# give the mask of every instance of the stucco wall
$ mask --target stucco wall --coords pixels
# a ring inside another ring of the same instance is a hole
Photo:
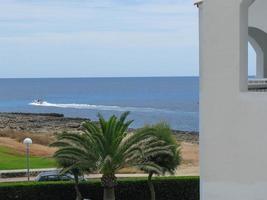
[[[265,0],[255,0],[255,2],[250,6],[249,11],[249,26],[256,27],[266,32],[267,32],[267,19],[266,14],[267,16],[267,9],[266,11],[267,5],[267,1]]]
[[[247,56],[248,26],[248,8],[245,2],[234,0],[205,0],[200,7],[200,129],[201,185],[201,200],[267,200],[267,194],[267,105],[267,93],[247,92]],[[265,9],[267,11],[267,3]]]

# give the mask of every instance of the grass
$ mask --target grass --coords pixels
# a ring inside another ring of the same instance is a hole
[[[0,170],[4,170],[21,169],[25,169],[26,167],[26,160],[25,156],[16,152],[10,148],[6,147],[1,147],[0,145],[0,156],[1,160],[0,165]],[[56,161],[51,158],[41,157],[31,156],[30,159],[30,168],[34,169],[41,168],[51,168],[56,167]]]

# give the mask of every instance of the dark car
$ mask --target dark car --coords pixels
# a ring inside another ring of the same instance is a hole
[[[61,174],[59,170],[54,170],[56,171],[42,172],[37,176],[35,180],[38,181],[70,181],[74,180],[74,179],[73,175],[69,174],[70,173],[62,174]]]

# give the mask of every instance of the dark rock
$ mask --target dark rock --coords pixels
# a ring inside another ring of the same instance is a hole
[[[41,114],[35,113],[0,113],[0,131],[6,131],[10,130],[15,131],[19,131],[35,133],[59,133],[65,131],[79,131],[83,130],[81,123],[85,121],[90,121],[90,119],[82,118],[74,118],[66,117],[62,114],[52,113],[39,113]],[[198,132],[181,131],[177,130],[173,130],[173,133],[176,137],[178,141],[186,141],[196,143],[199,141],[199,136]],[[127,131],[135,131],[132,128]]]
[[[74,118],[66,117],[65,118],[63,114],[51,113],[0,113],[0,131],[14,130],[21,131],[36,133],[52,133],[66,131],[78,131],[76,130],[80,128],[82,122],[89,119],[79,118]]]

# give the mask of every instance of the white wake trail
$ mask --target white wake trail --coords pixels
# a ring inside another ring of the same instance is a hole
[[[174,113],[175,111],[163,109],[150,108],[140,107],[127,107],[108,105],[102,105],[84,104],[77,104],[73,103],[69,104],[60,104],[50,103],[45,101],[41,103],[35,102],[28,103],[32,106],[49,107],[63,108],[82,109],[96,110],[111,111],[129,111],[148,112],[163,112]]]

